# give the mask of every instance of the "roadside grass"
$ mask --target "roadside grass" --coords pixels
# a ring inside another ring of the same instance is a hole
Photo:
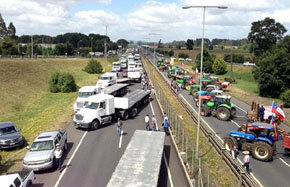
[[[77,96],[77,92],[71,93],[50,93],[48,90],[48,81],[51,73],[56,71],[63,72],[70,72],[74,77],[76,82],[79,87],[86,85],[94,85],[97,81],[99,75],[93,74],[89,74],[81,70],[86,66],[89,59],[66,59],[46,58],[42,59],[38,59],[1,59],[0,66],[0,117],[1,121],[11,121],[15,123],[17,128],[21,129],[21,133],[24,137],[27,143],[30,144],[37,135],[41,132],[49,130],[65,128],[72,119],[73,111],[72,109],[74,100]],[[22,148],[14,150],[0,152],[1,160],[1,164],[0,173],[21,169],[21,162],[23,157],[26,152],[26,148]],[[104,59],[98,59],[104,66]],[[108,59],[111,63],[114,60]],[[111,68],[110,64],[107,69]]]
[[[203,133],[201,133],[200,140],[200,151],[199,155],[203,155],[201,157],[202,165],[208,167],[212,181],[219,186],[235,186],[239,184],[236,178],[233,174],[228,167],[225,167],[226,164],[212,147]],[[182,116],[183,120],[182,122],[183,126],[187,132],[189,137],[189,150],[194,149],[195,145],[196,130],[196,126],[195,122],[191,118],[191,117],[187,115],[187,111],[185,109],[168,88],[166,82],[160,76],[157,71],[153,71],[148,73],[151,74],[151,79],[155,79],[158,83],[163,91],[167,100],[169,101],[172,107],[178,116]],[[148,63],[146,63],[147,69],[153,69],[153,65],[146,60],[144,61]]]

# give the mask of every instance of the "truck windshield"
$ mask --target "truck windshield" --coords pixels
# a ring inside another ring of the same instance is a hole
[[[109,77],[101,77],[101,80],[109,80]]]
[[[53,148],[53,141],[51,140],[47,141],[43,141],[35,142],[34,141],[30,148],[30,151],[37,151],[52,150]]]
[[[97,103],[85,102],[85,108],[92,109],[97,109],[99,105],[99,103]]]
[[[10,127],[1,128],[0,131],[0,136],[3,135],[9,134],[13,133],[17,131],[14,126],[12,126]]]
[[[88,98],[90,96],[94,95],[94,92],[79,92],[78,95],[79,98]]]

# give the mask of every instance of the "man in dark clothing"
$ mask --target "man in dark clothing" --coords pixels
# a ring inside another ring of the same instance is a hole
[[[264,113],[265,109],[261,103],[261,105],[259,109],[260,121],[263,122],[264,120]]]
[[[169,129],[170,125],[168,120],[169,119],[165,118],[162,124],[162,125],[164,129],[164,133],[165,131],[166,135],[169,135]]]
[[[118,118],[117,125],[117,131],[119,136],[121,136],[122,128],[123,124],[121,120],[119,119],[121,118]]]

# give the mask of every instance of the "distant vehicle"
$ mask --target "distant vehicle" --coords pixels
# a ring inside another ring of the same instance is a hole
[[[122,76],[124,77],[128,77],[128,70],[124,69],[122,72]]]
[[[137,63],[134,61],[129,61],[128,64],[128,75],[127,73],[128,78],[132,79],[130,80],[140,81],[141,79],[141,72],[137,69],[136,65],[137,67]]]
[[[83,108],[75,114],[73,120],[76,126],[76,127],[95,130],[100,127],[99,126],[110,122],[118,117],[122,118],[123,120],[127,120],[129,117],[134,118],[137,114],[139,107],[149,103],[149,99],[150,91],[146,90],[137,89],[129,93],[123,97],[115,97],[111,95],[105,94],[100,94],[96,96],[92,96],[87,99],[85,103],[85,107]]]
[[[116,73],[113,73],[107,72],[102,75],[101,76],[96,85],[98,87],[103,89],[104,88],[110,86],[114,84],[116,84],[117,80],[117,76]]]
[[[16,129],[15,125],[11,122],[1,122],[0,125],[0,150],[2,149],[6,149],[10,148],[19,147],[23,146],[24,142],[24,140],[19,131],[19,130]]]
[[[135,54],[134,56],[134,60],[137,61],[141,59],[141,58],[139,54]]]
[[[58,143],[63,151],[67,150],[67,134],[65,130],[57,130],[55,131],[50,131],[41,133],[33,142],[32,145],[27,147],[28,151],[25,156],[23,162],[23,168],[26,169],[34,170],[35,171],[48,169],[56,166],[56,161],[54,155],[54,151],[56,150],[56,146]]]
[[[255,63],[245,62],[242,64],[245,66],[255,66]]]
[[[185,61],[192,61],[192,59],[190,58],[186,58]]]
[[[112,71],[115,72],[120,72],[121,70],[121,62],[113,62],[112,65]]]
[[[178,58],[179,61],[184,61],[186,59],[182,58]]]
[[[127,59],[126,58],[122,58],[121,60],[120,58],[121,65],[121,69],[126,69],[127,67]]]
[[[20,171],[9,173],[6,175],[1,175],[0,178],[0,182],[1,186],[6,187],[31,187],[35,177],[34,174],[35,173],[31,170],[24,170]]]

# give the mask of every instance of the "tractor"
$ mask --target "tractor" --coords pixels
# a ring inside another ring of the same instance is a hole
[[[203,103],[201,107],[201,115],[203,116],[207,116],[210,114],[217,117],[219,120],[223,120],[224,121],[228,120],[232,117],[236,115],[236,109],[235,105],[231,103],[231,96],[223,95],[218,95],[213,98],[213,99],[205,101]]]
[[[273,127],[271,126],[266,126],[254,124],[245,124],[240,128],[239,127],[238,131],[231,131],[229,132],[229,136],[224,139],[224,146],[226,150],[230,151],[232,150],[234,146],[240,150],[243,150],[250,151],[254,158],[255,158],[262,161],[269,161],[276,152],[276,149],[275,140],[273,136]]]

